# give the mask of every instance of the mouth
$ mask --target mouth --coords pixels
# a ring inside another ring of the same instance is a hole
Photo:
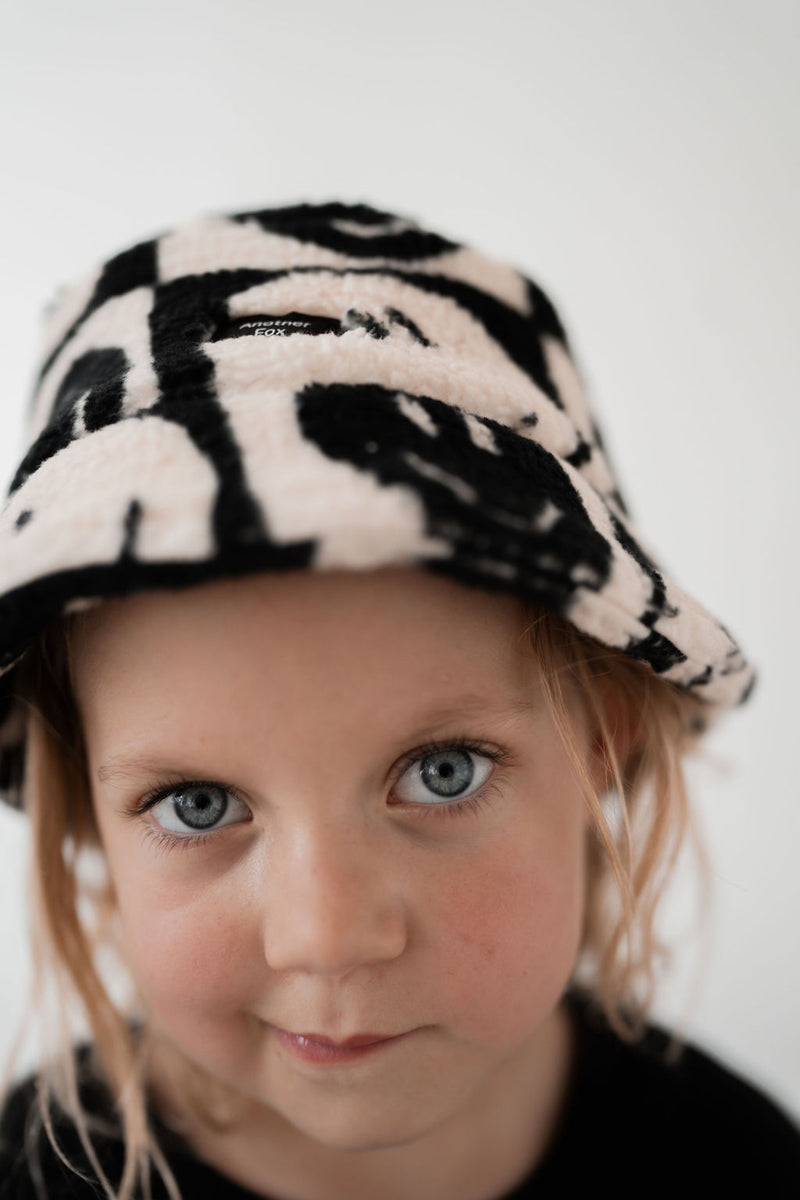
[[[398,1035],[371,1033],[353,1035],[343,1040],[339,1041],[318,1033],[301,1033],[295,1034],[290,1031],[284,1031],[295,1037],[300,1038],[305,1041],[343,1049],[357,1048],[383,1041],[391,1040]]]
[[[393,1035],[386,1035],[374,1033],[355,1034],[341,1041],[337,1041],[319,1033],[307,1033],[299,1034],[288,1031],[276,1026],[272,1026],[280,1044],[295,1057],[307,1062],[319,1064],[349,1062],[373,1054],[410,1036],[414,1031]]]

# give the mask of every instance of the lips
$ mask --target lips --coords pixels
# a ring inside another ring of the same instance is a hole
[[[328,1037],[319,1033],[293,1033],[289,1031],[281,1030],[293,1037],[302,1039],[307,1042],[343,1049],[357,1048],[388,1040],[400,1035],[386,1035],[374,1033],[357,1034],[340,1041]]]
[[[385,1035],[373,1033],[356,1034],[342,1040],[335,1040],[318,1033],[296,1034],[275,1026],[274,1033],[279,1043],[296,1060],[319,1067],[351,1064],[368,1057],[377,1056],[410,1036],[410,1032],[396,1035]]]

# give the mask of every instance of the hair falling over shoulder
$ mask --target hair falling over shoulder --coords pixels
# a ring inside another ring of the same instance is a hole
[[[71,635],[85,614],[76,611],[50,626],[25,656],[19,671],[19,693],[29,713],[24,798],[32,830],[31,911],[33,946],[33,996],[25,1021],[36,1020],[45,1052],[37,1077],[38,1118],[61,1158],[51,1114],[57,1104],[73,1121],[88,1159],[109,1200],[133,1200],[134,1195],[148,1196],[151,1164],[159,1171],[173,1200],[182,1198],[149,1124],[145,1088],[147,1058],[152,1049],[147,1022],[140,1022],[130,1003],[111,998],[101,965],[102,954],[119,955],[113,889],[102,867],[101,845],[94,817],[81,724],[72,691]],[[580,781],[591,817],[587,849],[587,886],[582,941],[573,984],[596,998],[612,1027],[628,1042],[639,1038],[652,1005],[659,971],[670,962],[670,949],[654,931],[658,906],[684,843],[694,849],[705,899],[709,880],[705,855],[689,805],[683,763],[696,750],[709,726],[708,706],[659,677],[645,664],[601,645],[546,609],[526,609],[525,647],[535,657],[553,720]],[[116,1117],[125,1148],[125,1167],[119,1182],[106,1178],[92,1144],[92,1134],[103,1130],[81,1106],[71,1016],[76,1006],[89,1025],[97,1059],[116,1103]],[[606,769],[606,792],[598,795],[580,753],[567,702],[567,688],[576,690],[599,740]],[[97,871],[83,869],[93,858]]]

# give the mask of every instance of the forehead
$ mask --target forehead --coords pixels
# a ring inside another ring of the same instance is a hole
[[[89,699],[94,688],[125,690],[148,678],[169,679],[168,688],[207,686],[215,680],[235,678],[244,686],[256,676],[265,687],[278,686],[302,693],[304,680],[313,688],[335,689],[358,684],[387,698],[397,686],[441,695],[443,701],[452,687],[474,693],[475,701],[487,689],[531,691],[537,675],[526,634],[526,608],[514,595],[466,586],[445,576],[414,568],[388,568],[369,571],[281,571],[227,578],[181,590],[153,590],[108,601],[80,616],[72,638],[73,671],[78,699]]]

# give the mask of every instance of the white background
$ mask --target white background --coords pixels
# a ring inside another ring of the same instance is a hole
[[[665,568],[730,627],[760,670],[752,701],[723,721],[689,779],[712,852],[716,905],[708,946],[680,932],[677,970],[664,984],[655,1014],[667,1022],[685,1017],[690,1035],[800,1116],[800,943],[797,595],[800,273],[797,235],[800,5],[790,0],[557,0],[492,4],[192,1],[4,3],[0,69],[1,255],[0,470],[5,484],[21,452],[21,412],[32,381],[40,310],[58,287],[104,257],[202,212],[236,210],[309,200],[363,201],[416,217],[422,224],[513,262],[543,285],[560,310],[589,386],[625,497]],[[22,875],[28,840],[22,818],[0,812],[0,1054],[5,1052],[24,1000],[28,969]],[[683,931],[690,893],[682,876],[670,895],[662,928]]]

